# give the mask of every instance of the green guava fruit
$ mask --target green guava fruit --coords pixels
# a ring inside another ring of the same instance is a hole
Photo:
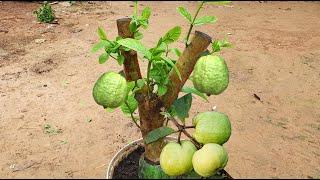
[[[202,56],[197,62],[194,68],[193,74],[192,77],[192,81],[195,88],[199,91],[208,95],[216,95],[220,94],[228,87],[229,81],[229,74],[227,65],[223,58],[218,56],[208,55],[206,56]]]
[[[231,135],[231,124],[229,120],[228,116],[222,113],[213,111],[209,111],[207,112],[203,112],[196,115],[193,119],[193,125],[196,125],[194,134],[193,132],[193,137],[199,142],[203,144],[212,143],[216,143],[221,145],[228,141]]]
[[[195,172],[204,177],[208,177],[215,174],[220,169],[224,168],[227,163],[228,159],[228,155],[224,147],[218,144],[210,143],[209,144],[205,144],[202,148],[194,153],[192,160],[192,162]]]
[[[179,143],[175,142],[170,142],[166,144],[162,151],[160,155],[160,165],[163,170],[167,175],[172,176],[177,176],[182,175],[189,172],[193,169],[192,163],[192,159],[193,155],[196,151],[197,150],[195,146],[192,142],[187,140],[183,140],[182,142],[181,140],[181,146]]]
[[[107,72],[102,75],[99,78],[96,82],[93,88],[93,96],[96,103],[103,106],[105,108],[114,108],[118,107],[126,100],[128,92],[127,88],[128,90],[126,79],[119,74],[114,72]]]

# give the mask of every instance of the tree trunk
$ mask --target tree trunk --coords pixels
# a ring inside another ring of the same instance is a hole
[[[164,122],[164,117],[160,114],[162,105],[160,100],[156,97],[155,96],[151,97],[150,97],[145,93],[140,93],[136,94],[136,96],[137,101],[138,99],[139,105],[139,109],[140,123],[141,131],[143,139],[147,136],[149,132],[155,129],[162,127]],[[161,139],[157,141],[156,142],[145,145],[145,158],[150,161],[156,164],[159,164],[159,159],[161,151],[164,145],[164,141],[165,140]]]

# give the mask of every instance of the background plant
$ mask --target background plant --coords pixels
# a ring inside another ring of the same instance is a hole
[[[39,22],[50,23],[54,21],[55,17],[54,12],[52,8],[48,2],[45,2],[38,10],[34,11],[35,16],[36,14],[37,19]]]

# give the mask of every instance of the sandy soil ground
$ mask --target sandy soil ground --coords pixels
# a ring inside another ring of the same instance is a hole
[[[79,2],[69,7],[60,3],[53,5],[58,19],[59,25],[38,24],[32,12],[41,5],[36,2],[2,2],[0,4],[0,157],[0,178],[104,178],[107,166],[114,154],[122,147],[133,140],[140,138],[140,134],[133,124],[117,110],[112,113],[108,113],[95,103],[92,97],[92,87],[97,78],[107,70],[119,71],[121,69],[113,59],[105,65],[98,65],[97,54],[90,54],[90,47],[99,40],[96,31],[99,25],[104,26],[110,38],[116,38],[117,32],[115,20],[133,14],[133,2]],[[230,140],[225,145],[229,153],[229,162],[226,169],[234,178],[320,178],[320,172],[320,3],[314,2],[235,2],[225,7],[206,5],[201,15],[209,14],[217,16],[218,20],[216,24],[203,26],[197,29],[219,39],[226,35],[236,47],[221,52],[228,64],[231,76],[228,89],[222,95],[210,97],[210,103],[203,102],[200,98],[195,97],[190,114],[192,118],[197,112],[210,110],[213,106],[217,106],[217,110],[228,114],[232,122],[233,131]],[[181,25],[186,33],[187,23],[176,11],[176,7],[183,5],[194,12],[197,6],[195,2],[140,2],[140,9],[144,6],[150,6],[153,10],[149,28],[145,33],[144,42],[150,47],[170,28],[176,25]],[[175,44],[182,49],[184,45],[181,41]],[[142,71],[146,71],[146,64],[142,62]],[[252,94],[258,95],[262,101],[257,100]]]

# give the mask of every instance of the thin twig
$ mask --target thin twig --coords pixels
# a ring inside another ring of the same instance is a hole
[[[140,127],[135,120],[135,118],[134,118],[131,110],[127,102],[125,102],[126,105],[130,112],[131,117],[136,126],[140,129]]]
[[[198,148],[196,149],[201,149],[202,145],[193,138],[187,131],[183,129],[183,131],[182,132],[189,138],[192,143],[193,141],[193,144]]]
[[[187,48],[188,44],[189,36],[190,36],[192,28],[193,28],[194,24],[194,23],[199,12],[204,3],[204,1],[202,1],[197,10],[191,24],[190,25],[186,39],[185,45]]]
[[[172,118],[169,119],[177,126],[180,131],[186,135],[197,148],[198,149],[199,149],[203,146],[198,142],[185,130],[184,126],[179,124],[176,119]]]
[[[181,144],[181,140],[180,142],[181,138],[182,130],[179,130],[178,139],[178,143]]]
[[[184,126],[184,129],[188,129],[195,128],[195,126]]]

